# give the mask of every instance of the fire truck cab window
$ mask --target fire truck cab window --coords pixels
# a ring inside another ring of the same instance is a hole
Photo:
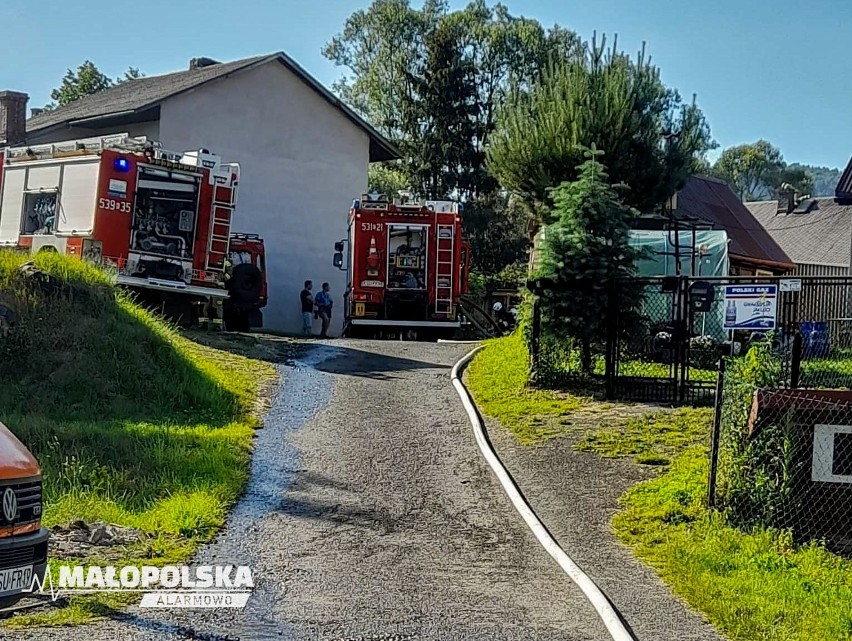
[[[45,193],[31,193],[26,195],[22,235],[45,235],[54,233],[57,209],[57,192],[47,192]]]
[[[425,278],[427,254],[426,242],[427,242],[426,228],[422,227],[396,226],[389,226],[388,263],[388,288],[395,289],[422,290],[426,288],[426,282]]]
[[[196,214],[198,206],[198,175],[163,169],[142,167],[140,171],[133,217],[131,248],[137,251],[177,258],[191,259],[194,248]]]

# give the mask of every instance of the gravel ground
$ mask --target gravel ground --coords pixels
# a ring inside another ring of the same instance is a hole
[[[1,631],[2,638],[45,641],[166,640],[366,639],[603,641],[608,638],[592,608],[526,529],[479,455],[470,427],[449,381],[449,368],[470,346],[389,342],[334,341],[314,346],[294,366],[281,366],[284,383],[257,439],[249,488],[216,541],[201,551],[197,563],[250,564],[257,584],[245,611],[131,611],[112,620],[61,630]],[[676,623],[695,623],[655,580],[611,541],[611,534],[602,552],[585,559],[616,564],[604,574],[606,588],[641,577],[646,583],[631,583],[617,595],[652,591],[649,596],[626,601],[639,613],[664,619],[668,633],[647,638],[709,639],[714,637],[682,634]],[[566,532],[604,537],[606,532],[595,527],[600,511],[586,513],[586,501],[577,512],[557,494],[558,507],[544,504],[540,509],[574,524]],[[581,541],[572,536],[561,542],[592,552],[601,540]],[[664,610],[674,607],[681,613],[672,618]],[[606,487],[604,505],[615,495]],[[576,525],[589,517],[592,525]]]
[[[629,549],[618,541],[612,532],[610,522],[617,510],[617,498],[631,486],[652,476],[652,471],[627,460],[603,459],[594,454],[575,451],[570,437],[532,448],[519,446],[509,432],[490,420],[487,431],[495,449],[534,509],[566,552],[592,577],[623,615],[640,641],[724,641],[723,637],[699,614],[690,609],[673,595],[652,570],[637,560]]]

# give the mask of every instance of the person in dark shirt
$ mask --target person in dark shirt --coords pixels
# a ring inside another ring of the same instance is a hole
[[[312,280],[305,280],[304,287],[300,294],[301,307],[303,322],[303,334],[311,337],[312,333],[314,310],[314,300],[311,292],[312,288]]]

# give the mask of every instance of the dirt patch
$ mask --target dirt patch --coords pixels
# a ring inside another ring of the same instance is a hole
[[[49,542],[51,558],[80,559],[96,557],[108,560],[126,558],[128,548],[144,546],[148,539],[144,533],[136,529],[123,527],[102,522],[88,523],[76,521],[66,526],[53,526]]]

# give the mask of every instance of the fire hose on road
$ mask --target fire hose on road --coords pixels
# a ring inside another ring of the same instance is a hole
[[[535,513],[521,492],[511,475],[499,459],[485,431],[482,419],[469,393],[460,378],[461,372],[477,352],[484,348],[480,346],[470,352],[455,364],[451,372],[451,379],[472,424],[477,443],[482,453],[513,505],[544,548],[585,595],[596,611],[614,641],[638,641],[608,598],[587,574],[568,556]]]

